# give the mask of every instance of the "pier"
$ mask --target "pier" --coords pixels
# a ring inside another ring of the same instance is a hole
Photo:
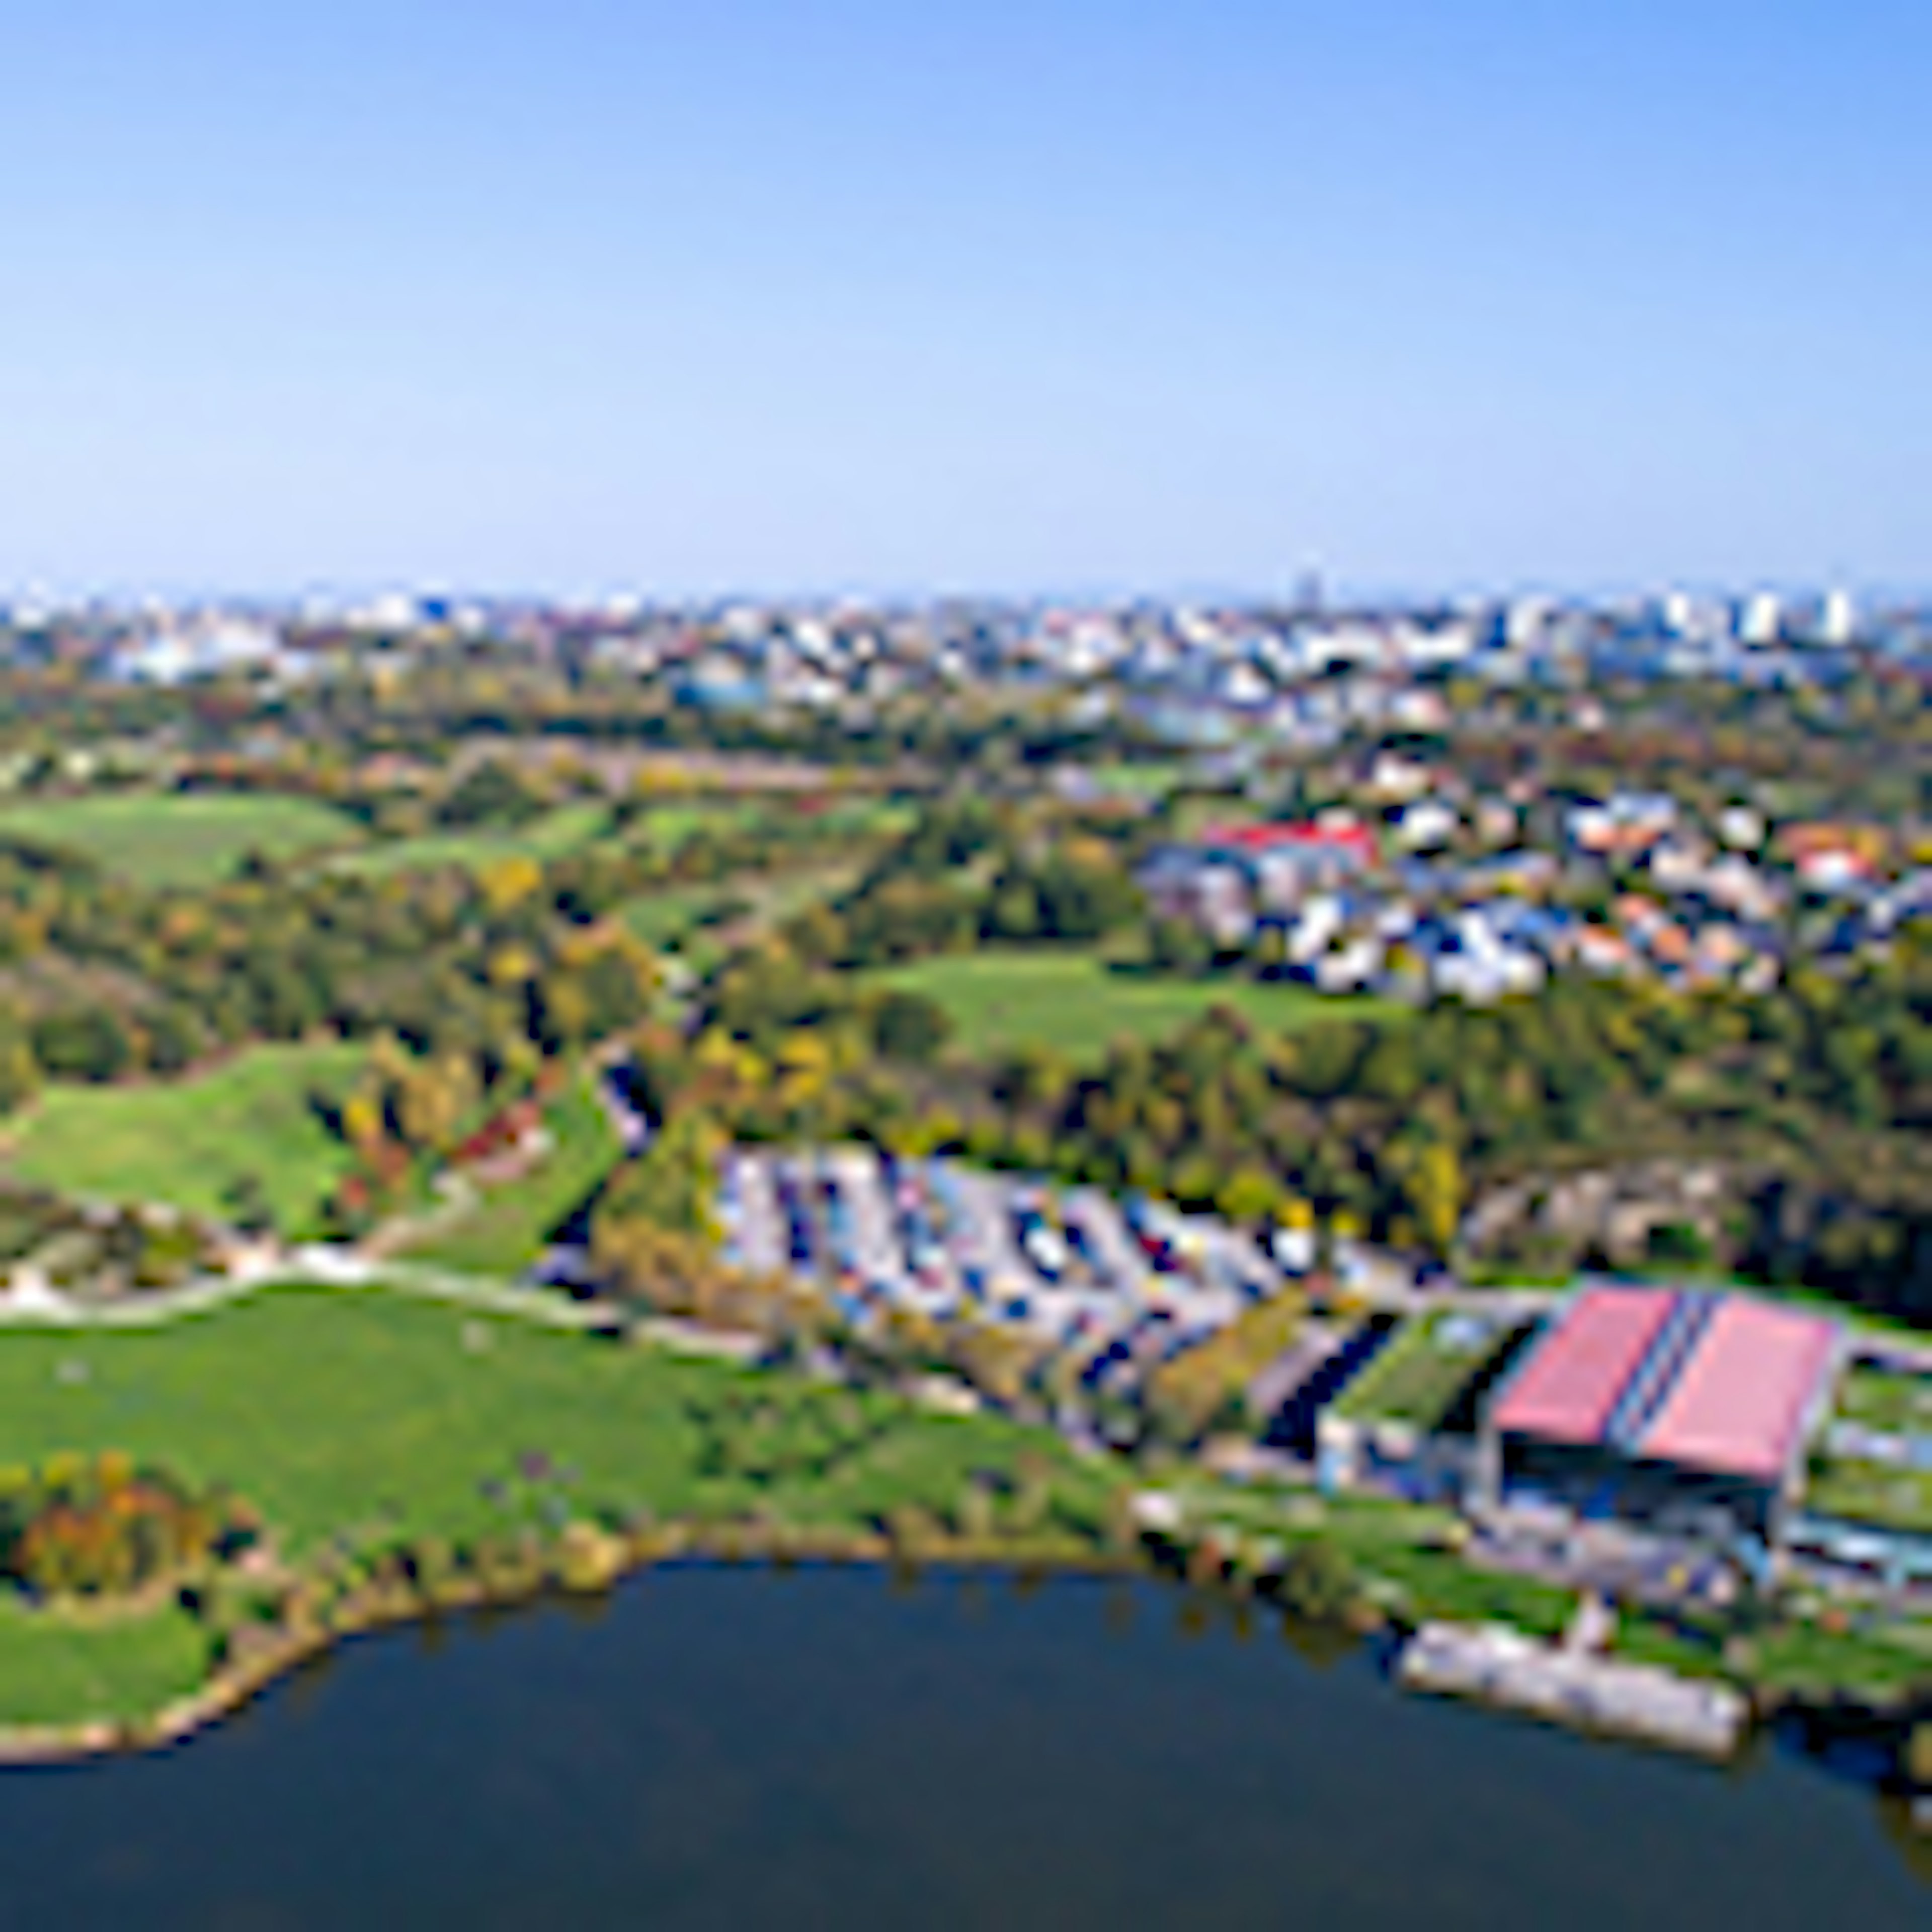
[[[1748,1701],[1732,1686],[1682,1678],[1658,1667],[1597,1655],[1582,1648],[1546,1645],[1504,1627],[1431,1623],[1421,1626],[1401,1652],[1396,1675],[1405,1686],[1432,1693],[1467,1697],[1546,1720],[1721,1760],[1735,1754],[1749,1721]]]

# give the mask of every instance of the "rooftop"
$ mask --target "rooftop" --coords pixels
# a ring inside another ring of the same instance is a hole
[[[1670,1318],[1676,1297],[1666,1288],[1622,1288],[1588,1289],[1571,1302],[1533,1349],[1491,1413],[1492,1426],[1502,1432],[1533,1435],[1559,1442],[1586,1445],[1602,1441],[1618,1401]]]
[[[1835,1358],[1838,1331],[1833,1323],[1741,1295],[1706,1296],[1656,1288],[1595,1287],[1576,1297],[1546,1331],[1490,1415],[1498,1431],[1574,1445],[1608,1444],[1644,1460],[1774,1481],[1797,1452],[1815,1398]]]

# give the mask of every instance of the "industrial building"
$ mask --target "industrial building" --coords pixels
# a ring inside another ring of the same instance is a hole
[[[1732,1546],[1778,1547],[1802,1486],[1807,1445],[1828,1408],[1838,1366],[1840,1331],[1833,1322],[1744,1297],[1646,1286],[1594,1286],[1573,1298],[1521,1358],[1489,1408],[1478,1464],[1478,1496],[1492,1506],[1539,1508]]]

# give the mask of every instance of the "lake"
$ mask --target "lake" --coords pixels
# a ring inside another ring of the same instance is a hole
[[[1932,1856],[1904,1847],[1869,1792],[1767,1745],[1733,1771],[1707,1769],[1396,1692],[1358,1652],[1312,1660],[1264,1616],[1240,1632],[1232,1613],[1160,1583],[1058,1580],[1029,1589],[1005,1579],[686,1566],[649,1572],[594,1604],[554,1604],[358,1640],[220,1728],[164,1756],[0,1774],[0,1922],[52,1928],[127,1922],[159,1927],[1211,1927],[1462,1928],[1923,1928],[1932,1924]]]

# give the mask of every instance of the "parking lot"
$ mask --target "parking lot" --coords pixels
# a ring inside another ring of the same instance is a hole
[[[792,1273],[819,1286],[848,1318],[862,1324],[896,1307],[940,1319],[969,1316],[1015,1327],[1078,1358],[1087,1385],[1120,1392],[1159,1360],[1216,1331],[1248,1306],[1282,1290],[1288,1277],[1250,1239],[1222,1222],[1132,1197],[1120,1202],[1093,1187],[1066,1189],[1036,1178],[983,1172],[947,1160],[896,1160],[866,1146],[818,1150],[732,1149],[722,1163],[719,1199],[728,1258],[750,1270]]]

